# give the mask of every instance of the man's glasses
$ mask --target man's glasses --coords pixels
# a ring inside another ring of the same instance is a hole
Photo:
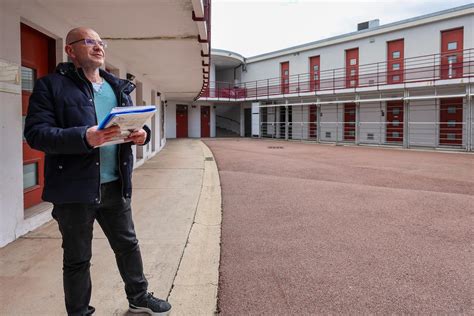
[[[70,43],[67,45],[70,45],[81,42],[83,41],[86,46],[95,46],[97,45],[103,48],[103,49],[107,48],[107,43],[101,40],[89,39],[90,38],[85,38],[83,39],[77,40]]]

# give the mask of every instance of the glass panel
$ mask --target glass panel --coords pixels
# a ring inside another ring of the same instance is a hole
[[[354,86],[355,84],[355,80],[351,80],[350,82],[350,86]]]
[[[450,140],[455,140],[456,138],[455,133],[447,133],[447,139]]]
[[[396,132],[392,132],[392,137],[395,138],[399,138],[400,137],[400,133],[395,131]]]
[[[400,76],[398,75],[396,75],[392,77],[392,80],[395,81],[400,81]]]
[[[449,127],[456,127],[456,122],[458,121],[454,120],[448,120],[447,125]]]
[[[352,65],[356,65],[357,63],[357,59],[350,59],[350,63],[351,67]]]
[[[36,70],[31,68],[29,68],[22,66],[21,69],[21,82],[22,90],[31,92],[33,91],[34,83],[36,79]]]
[[[314,65],[313,68],[313,69],[316,73],[319,69],[319,65]]]
[[[457,48],[457,42],[449,42],[448,45],[448,50],[456,50]]]
[[[23,140],[25,140],[26,142],[26,138],[24,136],[24,132],[25,126],[26,116],[22,116],[22,134]]]
[[[449,106],[447,112],[449,114],[456,114],[456,107],[454,106]]]
[[[448,63],[456,63],[457,59],[457,56],[455,55],[451,55],[453,56],[448,56]]]
[[[286,77],[289,73],[289,71],[287,70],[286,71],[285,69],[284,74]]]
[[[351,76],[355,76],[356,74],[356,70],[355,69],[351,69],[350,74]]]
[[[349,130],[349,136],[355,136],[355,131],[351,130],[350,132]]]
[[[289,82],[288,78],[287,80],[286,78],[284,81],[285,84],[288,84]]]
[[[400,64],[398,63],[396,63],[392,65],[392,70],[399,70],[400,68]]]
[[[392,123],[393,126],[399,126],[399,120],[393,120]]]
[[[319,80],[319,77],[316,73],[314,76],[314,80]]]
[[[393,108],[392,113],[395,115],[399,115],[400,113],[400,108]]]
[[[38,185],[38,163],[30,163],[32,164],[23,165],[23,189],[27,189],[32,187]]]
[[[395,51],[393,52],[392,53],[392,57],[393,59],[397,59],[400,58],[400,51]]]

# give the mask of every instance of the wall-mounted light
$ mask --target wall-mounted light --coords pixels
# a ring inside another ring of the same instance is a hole
[[[135,79],[135,75],[131,74],[132,73],[127,73],[126,76],[127,80],[132,81]]]
[[[383,110],[381,110],[381,115],[383,118],[385,114]]]

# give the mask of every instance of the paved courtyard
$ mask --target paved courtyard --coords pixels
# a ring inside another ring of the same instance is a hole
[[[244,139],[207,139],[206,143],[212,151],[217,162],[222,189],[223,207],[221,258],[219,288],[219,307],[222,315],[390,314],[467,314],[473,312],[472,236],[474,201],[474,155],[470,154],[359,147],[352,147]]]

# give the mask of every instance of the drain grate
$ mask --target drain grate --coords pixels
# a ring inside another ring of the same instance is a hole
[[[285,147],[281,146],[270,146],[266,148],[270,149],[282,149]]]
[[[205,157],[205,161],[214,161],[213,157]]]

